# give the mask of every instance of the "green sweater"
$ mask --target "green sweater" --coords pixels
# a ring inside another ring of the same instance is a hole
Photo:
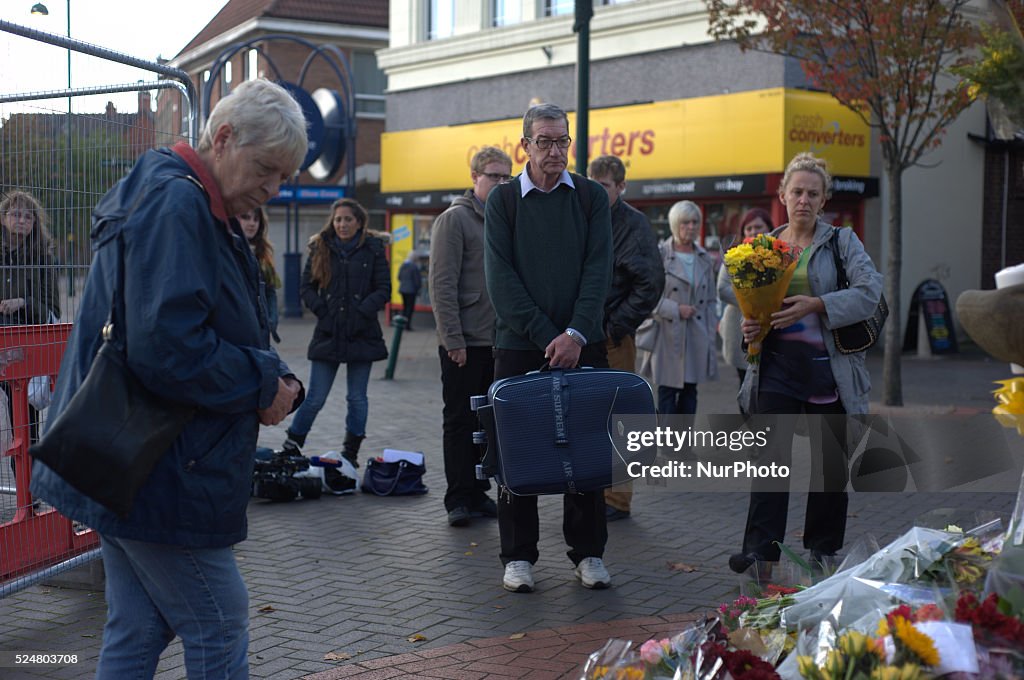
[[[535,190],[523,198],[518,177],[512,181],[518,202],[514,227],[509,225],[501,190],[491,190],[485,212],[485,273],[487,288],[496,314],[495,347],[503,349],[542,350],[557,336],[570,327],[582,333],[590,344],[603,340],[604,303],[610,285],[613,261],[609,204],[606,191],[598,184],[589,179],[590,215],[586,217],[574,190],[563,184],[548,194]]]

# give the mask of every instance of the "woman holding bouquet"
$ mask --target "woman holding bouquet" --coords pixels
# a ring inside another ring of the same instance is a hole
[[[801,414],[825,417],[816,419],[829,427],[810,426],[813,486],[821,478],[825,484],[808,495],[803,541],[814,563],[831,564],[844,543],[847,508],[846,415],[867,413],[870,383],[863,352],[842,355],[836,348],[830,330],[868,319],[880,300],[883,280],[852,229],[842,229],[838,236],[838,253],[851,287],[839,291],[833,255],[833,227],[819,218],[830,195],[831,179],[824,161],[807,152],[798,154],[787,167],[778,193],[791,221],[772,232],[773,236],[802,251],[781,310],[771,315],[771,329],[763,342],[759,361],[747,372],[739,397],[743,412],[761,414]],[[732,555],[728,563],[735,572],[743,572],[756,561],[778,561],[786,527],[789,492],[767,491],[756,482],[751,492],[742,552]],[[795,418],[781,418],[774,426],[770,442],[776,456],[769,459],[788,465]],[[755,342],[762,328],[756,320],[744,319],[741,328],[745,342]]]
[[[680,201],[671,207],[667,216],[672,236],[658,245],[665,271],[665,285],[663,294],[652,315],[657,327],[654,349],[643,357],[640,371],[658,385],[658,411],[664,415],[697,413],[697,384],[717,379],[717,354],[715,340],[717,321],[716,307],[717,298],[714,263],[707,251],[696,243],[702,219],[700,208],[692,201]]]

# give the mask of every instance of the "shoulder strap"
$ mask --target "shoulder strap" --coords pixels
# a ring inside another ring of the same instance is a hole
[[[845,271],[845,267],[841,259],[839,252],[839,239],[840,227],[832,227],[833,232],[830,240],[836,272],[837,290],[842,290],[849,287],[849,282]]]
[[[589,218],[592,202],[591,204],[590,184],[586,177],[575,173],[569,173],[576,188],[576,193],[585,217]]]
[[[517,203],[517,194],[515,190],[516,184],[514,180],[511,180],[498,185],[497,189],[500,193],[504,208],[506,217],[511,233],[515,232],[515,226]]]

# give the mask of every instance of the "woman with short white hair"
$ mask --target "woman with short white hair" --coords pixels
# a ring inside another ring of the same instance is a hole
[[[717,297],[715,264],[709,253],[697,243],[702,219],[701,209],[692,201],[679,201],[670,208],[668,219],[672,236],[658,244],[665,271],[665,287],[661,298],[652,315],[655,327],[646,333],[654,333],[653,349],[642,356],[641,371],[658,385],[658,410],[662,415],[695,414],[697,409],[697,385],[718,378],[716,341],[717,315]]]
[[[248,678],[248,596],[231,547],[244,539],[258,427],[277,424],[300,402],[301,386],[269,345],[269,326],[259,284],[259,267],[235,216],[257,208],[278,193],[279,185],[296,172],[306,152],[306,125],[301,109],[283,88],[264,79],[243,83],[216,104],[197,149],[185,143],[144,153],[130,172],[95,206],[92,232],[94,257],[50,408],[50,424],[59,417],[82,384],[103,341],[101,331],[112,309],[119,309],[117,335],[123,341],[126,366],[153,395],[194,408],[194,415],[156,464],[127,515],[121,517],[84,494],[37,459],[33,466],[32,493],[99,534],[106,577],[107,618],[97,672],[99,679],[153,678],[160,654],[177,635],[183,641],[185,670],[189,678]]]

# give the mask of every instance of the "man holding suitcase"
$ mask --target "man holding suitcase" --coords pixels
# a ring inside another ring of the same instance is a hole
[[[479,459],[478,446],[471,440],[478,421],[470,406],[470,396],[486,393],[493,379],[494,312],[487,293],[484,275],[484,203],[494,187],[510,178],[512,160],[498,147],[485,146],[472,157],[470,165],[473,188],[455,200],[435,221],[432,229],[429,280],[432,306],[438,334],[443,396],[443,447],[447,488],[444,500],[449,525],[455,527],[467,526],[473,516],[496,517],[496,503],[485,494],[491,484],[476,478],[475,467]]]
[[[485,212],[485,272],[487,287],[496,315],[495,336],[495,380],[523,374],[547,364],[555,368],[608,367],[603,332],[604,306],[611,280],[612,254],[610,214],[607,194],[599,184],[566,171],[571,141],[566,113],[556,105],[542,104],[530,108],[524,116],[521,144],[529,160],[523,173],[489,194]],[[563,495],[563,531],[576,576],[586,588],[607,588],[612,581],[602,561],[607,534],[603,492]],[[532,567],[538,558],[539,524],[536,496],[514,496],[506,491],[499,494],[498,517],[505,590],[530,593],[534,586]]]

